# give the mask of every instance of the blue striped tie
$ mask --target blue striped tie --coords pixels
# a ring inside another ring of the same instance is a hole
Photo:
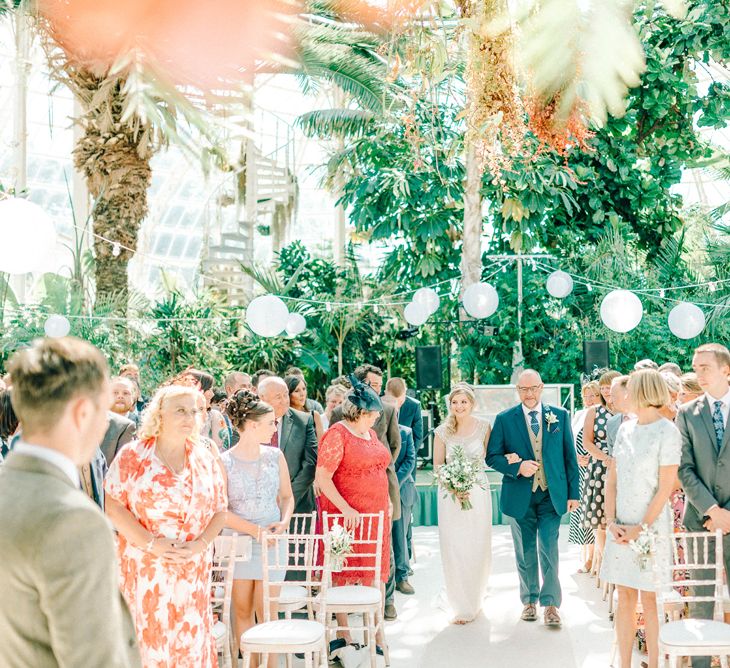
[[[532,431],[537,438],[540,428],[539,423],[537,419],[538,411],[530,411],[529,414],[531,418],[530,426]]]
[[[714,410],[712,416],[716,437],[716,447],[718,452],[721,450],[724,437],[725,429],[724,421],[722,411],[723,402],[718,400],[714,402]]]

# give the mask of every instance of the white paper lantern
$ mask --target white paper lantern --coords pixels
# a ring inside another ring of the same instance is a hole
[[[300,313],[291,313],[287,320],[286,327],[286,331],[289,336],[294,337],[305,331],[307,325],[306,320]]]
[[[412,300],[413,303],[422,304],[428,309],[429,315],[433,314],[440,306],[440,298],[437,292],[432,288],[426,288],[419,288],[414,294]]]
[[[491,284],[479,282],[471,285],[464,290],[463,301],[464,310],[471,316],[480,319],[486,318],[495,313],[499,305],[499,297],[497,291]]]
[[[250,302],[246,310],[246,322],[252,331],[260,336],[267,337],[273,337],[279,335],[286,327],[289,316],[289,312],[285,303],[278,297],[272,295],[258,296]]]
[[[69,321],[65,316],[56,314],[49,316],[44,325],[44,330],[47,336],[53,338],[59,338],[67,336],[69,334],[71,326]]]
[[[410,302],[412,303],[407,304],[404,310],[404,316],[407,322],[411,325],[417,327],[424,324],[428,319],[430,315],[428,308],[423,303]]]
[[[640,322],[643,316],[643,306],[638,296],[633,292],[626,290],[614,290],[606,295],[601,303],[600,313],[603,323],[610,329],[617,332],[625,333],[635,328]]]
[[[573,289],[573,279],[569,274],[561,270],[557,270],[549,275],[546,284],[546,288],[549,294],[556,298],[562,299],[570,295]]]
[[[16,198],[9,198],[0,201],[0,271],[15,274],[21,274],[46,268],[45,265],[55,248],[56,242],[56,231],[52,220],[40,206],[24,199]]]
[[[705,313],[698,307],[694,304],[686,302],[681,302],[674,307],[670,312],[668,318],[668,324],[671,332],[680,339],[690,339],[699,335],[704,329],[706,325]]]

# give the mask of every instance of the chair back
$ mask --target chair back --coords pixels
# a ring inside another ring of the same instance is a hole
[[[310,513],[296,513],[292,514],[290,522],[289,533],[291,535],[312,535],[316,533],[317,511],[313,511]]]
[[[659,621],[662,625],[671,613],[670,606],[676,609],[677,604],[685,604],[703,602],[710,602],[714,603],[713,619],[723,621],[723,597],[724,591],[723,578],[724,568],[722,531],[715,532],[678,532],[670,535],[671,555],[671,565],[668,572],[665,565],[653,560]],[[701,591],[695,588],[702,587]]]
[[[264,532],[262,536],[262,548],[264,621],[268,622],[278,618],[277,604],[289,600],[281,596],[284,580],[287,574],[295,574],[296,582],[290,583],[302,588],[302,594],[298,599],[302,605],[312,609],[316,599],[322,597],[318,617],[322,623],[325,618],[324,600],[329,579],[330,561],[329,539],[324,541],[321,535],[311,534],[293,535]]]
[[[373,573],[373,580],[370,586],[379,587],[381,569],[384,528],[384,512],[360,514],[360,524],[355,530],[350,532],[352,537],[353,553],[347,556],[344,565],[340,568],[341,572],[354,571],[369,573]],[[335,525],[344,526],[344,515],[322,512],[322,528],[325,538]]]

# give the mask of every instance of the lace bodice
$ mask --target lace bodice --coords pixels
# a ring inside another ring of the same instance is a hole
[[[224,452],[221,457],[227,473],[229,510],[242,518],[257,524],[271,523],[280,519],[280,510],[277,504],[277,498],[279,491],[279,459],[280,451],[276,448],[262,446],[259,459],[252,461],[245,461],[234,456],[231,451]]]
[[[484,462],[485,458],[485,440],[490,427],[489,423],[484,420],[477,420],[476,426],[471,434],[465,436],[447,433],[446,424],[441,424],[435,431],[436,435],[444,442],[446,451],[446,460],[449,461],[452,453],[456,446],[461,446],[464,452],[469,458]]]

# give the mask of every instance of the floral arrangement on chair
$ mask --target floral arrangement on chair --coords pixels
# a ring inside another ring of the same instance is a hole
[[[331,571],[338,572],[342,570],[346,562],[349,555],[353,553],[353,537],[352,533],[346,530],[343,525],[335,523],[327,535],[329,540],[331,559]]]

